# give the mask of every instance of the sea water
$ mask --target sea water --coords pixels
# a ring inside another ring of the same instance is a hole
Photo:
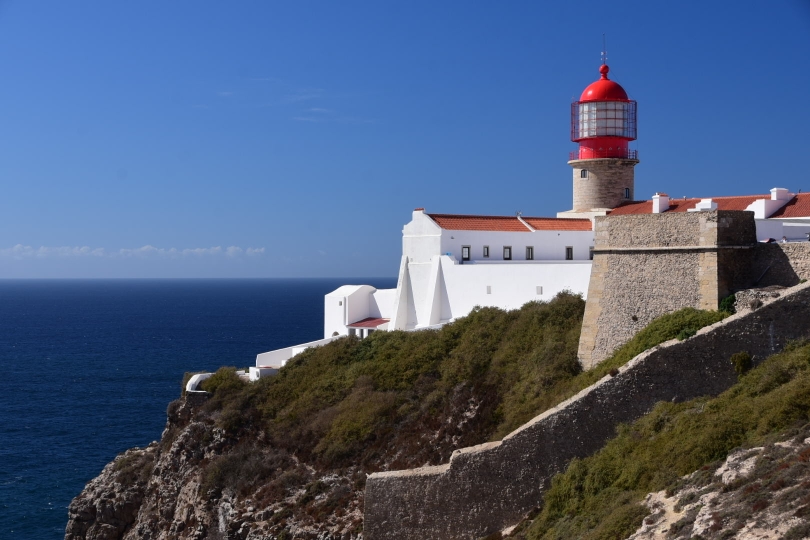
[[[165,424],[167,404],[179,396],[184,371],[212,371],[222,366],[246,367],[254,364],[257,353],[323,338],[323,295],[345,283],[365,283],[381,288],[396,287],[395,278],[333,279],[164,280],[0,280],[0,539],[63,539],[69,502],[118,454],[133,446],[145,446],[158,439]]]

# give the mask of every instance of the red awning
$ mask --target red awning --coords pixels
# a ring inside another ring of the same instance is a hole
[[[390,319],[378,318],[374,318],[370,317],[355,322],[348,325],[348,327],[353,328],[375,328],[383,324],[388,323]]]

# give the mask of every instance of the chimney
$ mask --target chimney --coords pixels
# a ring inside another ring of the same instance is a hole
[[[716,202],[714,202],[710,197],[705,199],[701,199],[701,201],[695,205],[695,207],[687,210],[688,212],[701,211],[711,211],[716,210],[718,206]]]
[[[776,187],[770,190],[771,196],[771,200],[778,201],[786,201],[792,198],[793,194],[789,192],[786,188],[780,188]]]
[[[669,209],[669,196],[664,193],[656,193],[652,198],[652,213],[663,213]]]

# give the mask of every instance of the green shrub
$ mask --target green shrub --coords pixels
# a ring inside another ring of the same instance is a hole
[[[752,359],[749,353],[744,351],[742,351],[732,355],[730,360],[733,365],[738,376],[740,376],[744,374],[750,370],[752,366]]]
[[[719,304],[719,311],[726,312],[730,314],[736,313],[735,305],[736,299],[736,294],[732,294],[722,299]]]
[[[216,394],[220,390],[224,392],[237,391],[244,387],[246,383],[237,376],[235,367],[221,367],[210,377],[202,381],[198,387],[207,392]]]
[[[691,331],[693,336],[695,330],[715,323],[729,315],[723,312],[698,310],[693,308],[685,308],[678,311],[658,317],[617,350],[609,357],[590,370],[579,373],[579,366],[575,359],[576,367],[567,364],[557,365],[558,375],[553,382],[535,395],[527,394],[519,383],[515,386],[514,391],[522,393],[522,400],[533,413],[524,421],[553,407],[609,374],[613,376],[618,375],[618,369],[639,354],[655,346],[678,337],[684,330]],[[499,439],[521,424],[504,422],[502,426],[494,432],[492,439]]]
[[[131,485],[141,483],[146,483],[151,475],[155,464],[154,455],[139,449],[132,449],[116,459],[113,468],[116,474],[116,480],[122,484],[127,485]]]
[[[303,460],[312,459],[326,466],[348,465],[382,452],[387,445],[399,446],[401,459],[397,466],[404,467],[445,461],[455,448],[483,442],[499,433],[507,433],[537,415],[538,399],[559,384],[568,381],[582,371],[576,357],[584,304],[581,296],[563,292],[549,302],[530,302],[518,310],[506,311],[495,308],[476,308],[467,316],[436,330],[413,332],[377,332],[362,340],[348,336],[321,347],[307,350],[293,358],[277,375],[246,386],[235,375],[232,368],[221,369],[201,386],[213,394],[204,407],[226,431],[261,430],[273,445],[295,451]],[[442,434],[438,444],[422,445],[420,435],[428,425]],[[447,422],[448,417],[472,406],[476,407],[471,417]]]
[[[689,327],[690,328],[685,328],[680,331],[676,337],[678,340],[682,341],[688,339],[692,337],[697,334],[697,329]]]
[[[256,487],[261,486],[272,473],[278,470],[289,468],[293,463],[285,451],[273,450],[262,450],[254,446],[243,446],[231,452],[217,457],[207,464],[202,472],[201,492],[212,499],[218,498],[226,487],[243,496],[253,491]]]

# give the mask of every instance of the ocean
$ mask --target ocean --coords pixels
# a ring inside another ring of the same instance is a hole
[[[323,338],[323,295],[346,283],[367,283],[382,289],[396,287],[396,278],[331,279],[155,280],[0,280],[0,539],[63,539],[69,502],[118,454],[133,446],[145,446],[159,438],[165,423],[167,404],[179,396],[184,371],[214,370],[222,366],[246,367],[254,364],[256,353]]]

